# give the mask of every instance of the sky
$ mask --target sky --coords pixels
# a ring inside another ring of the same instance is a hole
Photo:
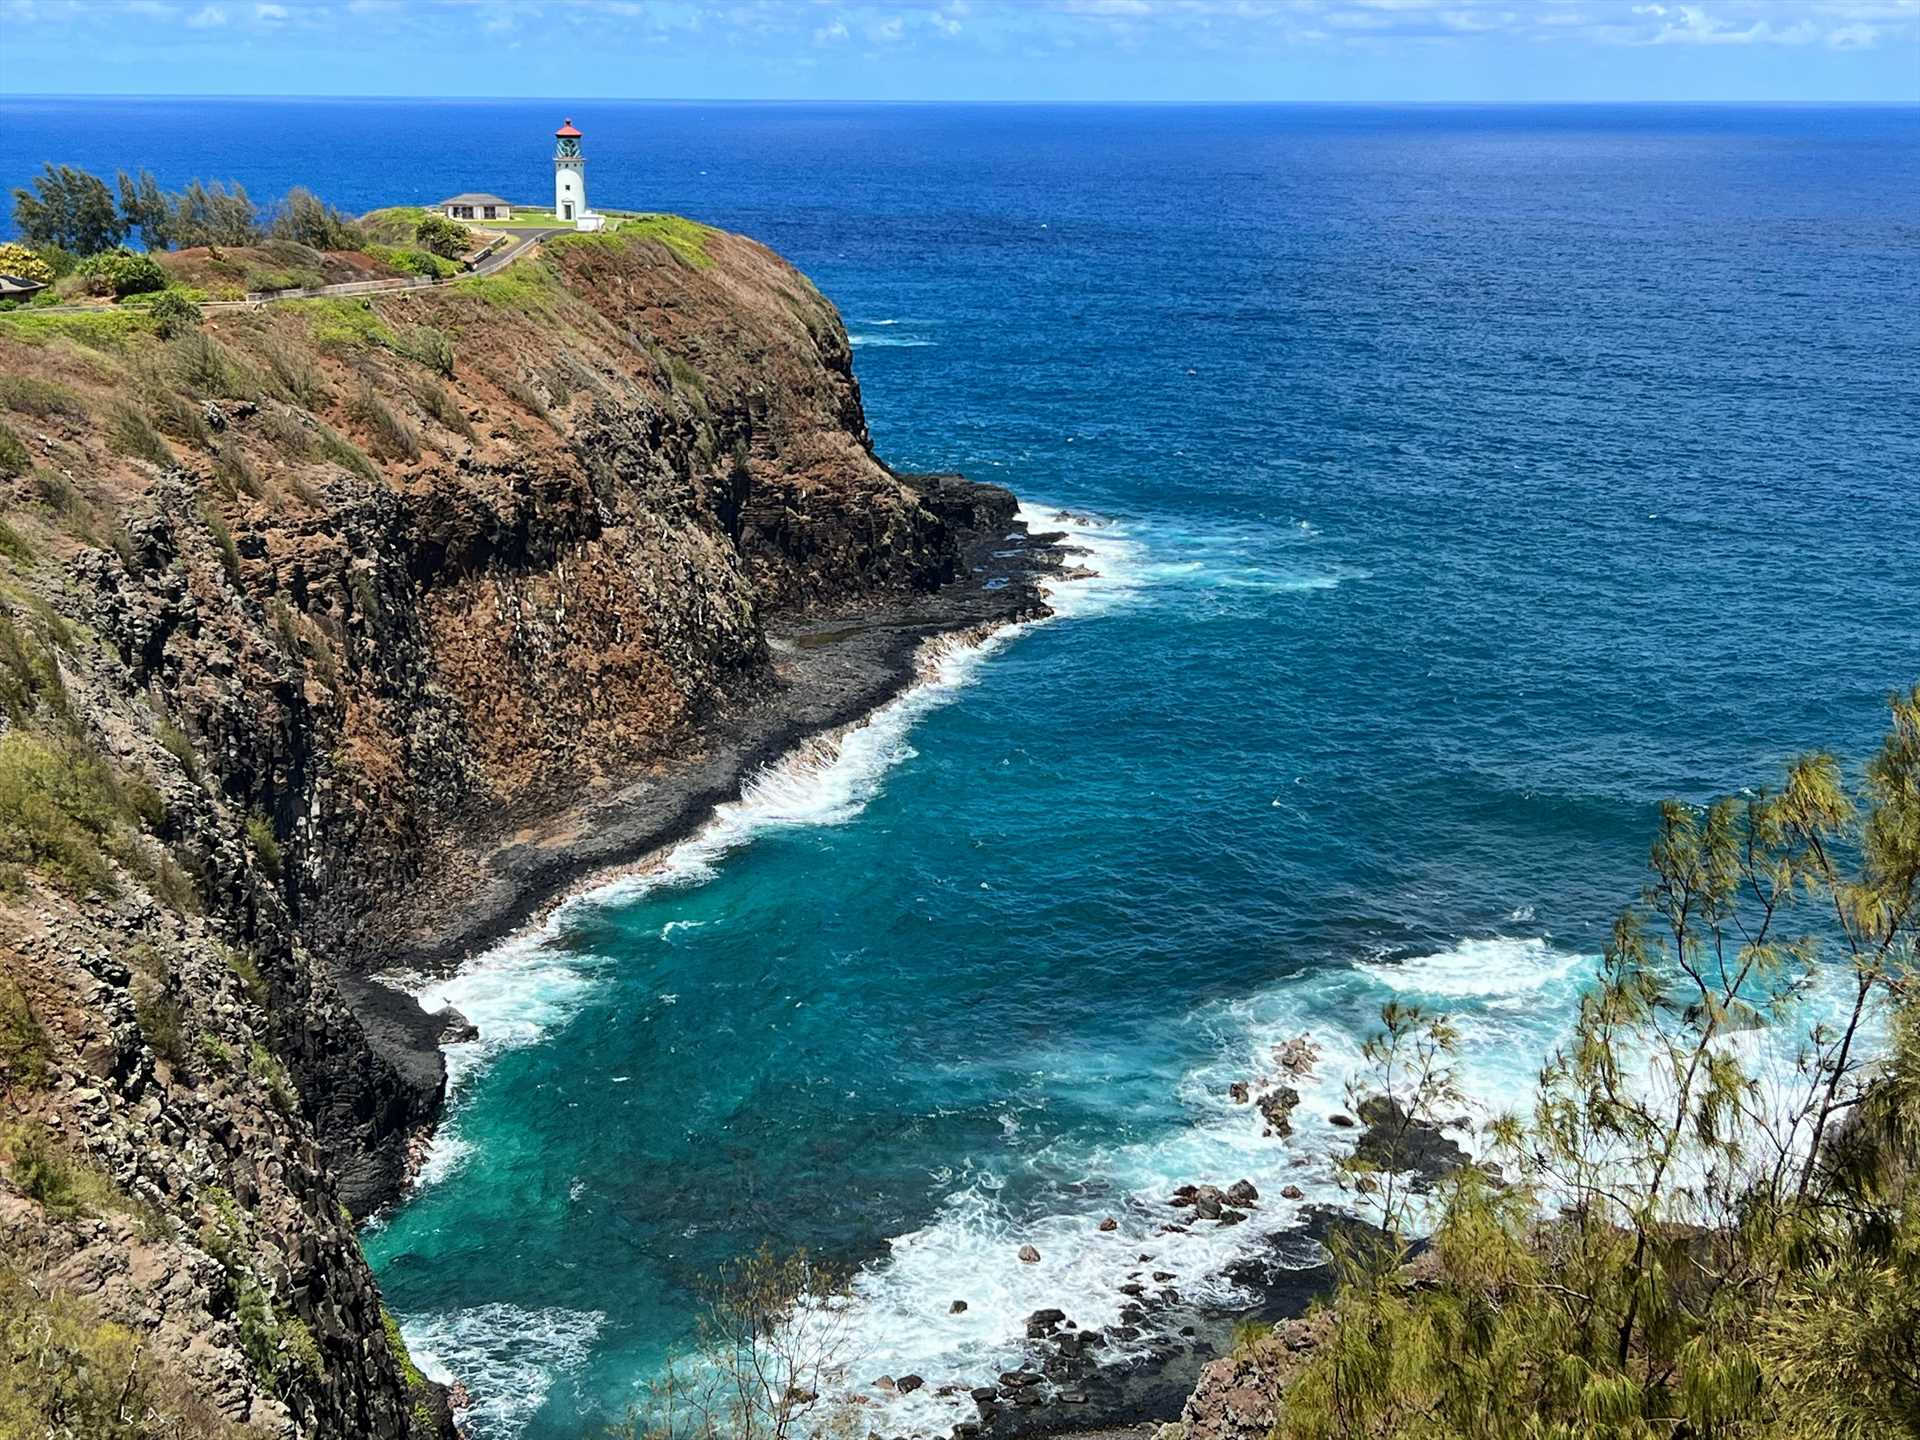
[[[0,0],[0,94],[266,94],[668,99],[1230,101],[1920,101],[1920,0],[1182,0],[607,0]]]

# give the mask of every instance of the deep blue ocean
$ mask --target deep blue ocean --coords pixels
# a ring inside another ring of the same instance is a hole
[[[259,198],[302,182],[351,209],[476,189],[547,199],[551,130],[570,114],[583,132],[596,204],[676,211],[759,237],[805,269],[845,314],[878,451],[901,468],[958,469],[1105,522],[1076,529],[1101,577],[1061,590],[1062,616],[965,657],[832,753],[771,775],[656,877],[600,893],[437,988],[481,1023],[484,1040],[455,1054],[457,1097],[420,1194],[365,1241],[414,1347],[468,1382],[486,1440],[595,1436],[688,1332],[698,1278],[763,1242],[860,1266],[857,1374],[971,1380],[1003,1367],[1038,1305],[1101,1324],[1156,1217],[1128,1202],[1182,1181],[1254,1179],[1269,1199],[1246,1227],[1153,1242],[1186,1294],[1232,1303],[1220,1265],[1294,1222],[1281,1184],[1328,1196],[1331,1113],[1374,1013],[1396,995],[1460,1016],[1467,1086],[1487,1105],[1519,1103],[1618,907],[1636,893],[1658,801],[1768,784],[1806,746],[1865,756],[1892,689],[1920,679],[1920,110],[1857,108],[917,107],[0,100],[0,179],[18,184],[40,160],[238,178]],[[1226,1083],[1271,1070],[1270,1046],[1305,1029],[1325,1048],[1293,1141],[1263,1140]],[[898,1428],[939,1418],[925,1396]]]

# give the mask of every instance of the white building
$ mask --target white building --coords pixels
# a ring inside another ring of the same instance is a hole
[[[466,193],[445,199],[438,207],[447,219],[461,221],[488,220],[509,220],[513,217],[511,203],[497,196],[477,193]]]
[[[599,230],[604,224],[604,218],[594,213],[587,204],[584,178],[585,162],[581,149],[582,134],[568,117],[556,132],[554,213],[557,220],[573,224],[577,230]]]

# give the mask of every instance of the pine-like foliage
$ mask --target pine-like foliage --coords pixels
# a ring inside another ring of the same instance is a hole
[[[1855,788],[1826,754],[1798,760],[1778,794],[1663,809],[1644,898],[1621,917],[1568,1041],[1543,1068],[1532,1114],[1495,1121],[1490,1165],[1457,1175],[1431,1214],[1430,1252],[1413,1264],[1413,1201],[1382,1183],[1376,1164],[1355,1162],[1380,1226],[1334,1247],[1341,1281],[1316,1356],[1288,1387],[1277,1411],[1276,1440],[1334,1437],[1755,1437],[1762,1440],[1882,1440],[1920,1436],[1920,910],[1920,687],[1893,700],[1893,729]],[[1401,1112],[1419,1115],[1450,1093],[1445,1022],[1392,1006],[1370,1055]]]

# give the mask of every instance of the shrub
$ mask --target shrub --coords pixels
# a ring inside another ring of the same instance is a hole
[[[13,615],[0,610],[0,716],[17,725],[31,719],[43,701],[51,702],[56,709],[64,709],[64,694],[55,657],[47,645],[25,628]]]
[[[56,740],[21,728],[0,735],[0,860],[41,871],[70,892],[112,888],[112,871],[104,847],[113,835],[118,821],[115,788],[105,764],[73,742]]]
[[[453,377],[455,357],[451,340],[444,332],[433,326],[422,325],[409,328],[402,338],[400,348],[404,354],[446,378]]]
[[[198,304],[180,290],[171,288],[161,291],[150,308],[156,333],[167,339],[177,338],[197,329],[203,314]]]
[[[423,407],[438,423],[472,441],[477,438],[474,428],[461,408],[456,397],[443,386],[429,380],[420,385],[417,393]]]
[[[254,1042],[249,1051],[249,1069],[266,1085],[272,1103],[283,1115],[292,1116],[298,1112],[299,1099],[297,1091],[283,1065],[264,1045]]]
[[[203,511],[203,519],[221,560],[223,570],[229,582],[236,587],[240,587],[242,576],[241,562],[230,530],[221,516],[210,508]]]
[[[202,1031],[198,1039],[198,1049],[203,1064],[211,1073],[224,1073],[232,1067],[235,1058],[233,1049],[217,1036],[207,1031]]]
[[[255,390],[246,366],[216,338],[189,326],[169,346],[173,374],[181,385],[201,398],[250,398],[249,392]]]
[[[154,1053],[176,1067],[182,1066],[186,1057],[186,1046],[183,1008],[179,999],[159,981],[142,981],[135,988],[135,1017],[143,1037]]]
[[[162,468],[174,465],[174,456],[145,414],[134,406],[123,403],[115,406],[109,423],[107,437],[110,448],[121,454],[144,460]]]
[[[314,408],[324,400],[326,392],[325,382],[307,358],[279,340],[272,340],[265,346],[263,352],[271,374],[289,400],[309,409]]]
[[[351,411],[355,419],[369,431],[373,439],[375,452],[383,458],[418,459],[420,452],[419,435],[412,425],[383,400],[368,379],[363,378]]]
[[[124,298],[131,295],[165,290],[167,283],[166,273],[151,256],[119,248],[88,257],[77,269],[89,293]]]
[[[270,992],[253,954],[243,949],[227,949],[224,954],[229,967],[241,983],[250,999],[257,1005],[264,1007],[269,1000]]]
[[[51,284],[56,277],[52,266],[40,255],[18,243],[0,244],[0,273],[45,285]]]
[[[25,473],[30,467],[30,457],[23,443],[13,431],[3,423],[0,423],[0,477],[11,478]]]
[[[473,246],[472,232],[468,227],[438,215],[427,215],[418,222],[415,231],[415,239],[431,253],[449,259],[456,259],[467,253]]]
[[[27,375],[7,374],[0,376],[0,407],[42,419],[57,415],[74,419],[85,419],[87,412],[85,406],[78,394],[64,385]]]
[[[15,1181],[25,1193],[52,1214],[60,1217],[92,1216],[129,1207],[126,1200],[107,1177],[72,1152],[36,1123],[13,1126],[1,1136],[11,1156],[10,1168]]]
[[[277,880],[281,877],[283,862],[282,852],[275,835],[271,820],[265,815],[255,814],[247,820],[246,830],[250,845],[255,855],[270,878]]]
[[[46,1034],[19,986],[10,979],[0,978],[0,1088],[32,1087],[43,1083],[47,1077],[50,1048]]]

